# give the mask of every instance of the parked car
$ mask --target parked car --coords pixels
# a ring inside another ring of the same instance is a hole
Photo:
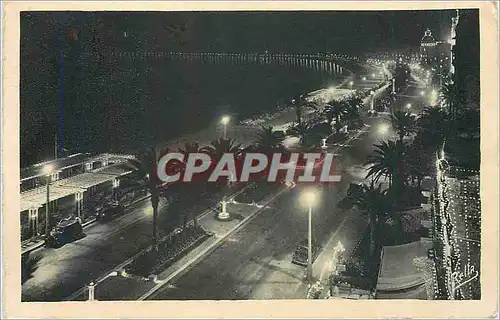
[[[49,236],[46,237],[45,242],[45,246],[50,247],[57,248],[62,246],[67,243],[74,241],[83,237],[84,235],[82,226],[81,219],[75,216],[71,216],[62,220],[50,231]]]
[[[306,266],[307,266],[308,262],[308,241],[309,240],[305,239],[298,244],[297,245],[292,258],[292,263],[299,265]],[[313,240],[312,245],[312,262],[314,262],[318,255],[320,250],[320,247]]]
[[[97,211],[96,216],[96,220],[100,220],[107,221],[111,220],[117,216],[124,214],[125,210],[125,208],[121,205],[120,204],[115,202],[104,206],[103,208]]]

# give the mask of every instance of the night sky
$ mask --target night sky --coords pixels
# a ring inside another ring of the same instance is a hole
[[[77,35],[83,38],[109,36],[122,33],[125,29],[129,31],[130,37],[137,41],[137,45],[146,44],[165,49],[179,44],[187,50],[239,51],[246,52],[267,50],[272,51],[313,51],[343,51],[357,53],[371,50],[400,48],[406,46],[417,46],[426,28],[432,29],[438,38],[445,38],[449,36],[452,11],[419,11],[327,12],[191,12],[169,13],[158,12],[128,13],[101,12],[93,13],[26,13],[22,20],[22,36],[37,41],[41,31],[45,33],[44,40],[50,42],[56,20],[62,25],[69,38]],[[171,26],[180,32],[172,31]]]
[[[102,135],[102,128],[93,128],[91,115],[101,119],[105,116],[103,109],[120,108],[120,104],[115,103],[119,93],[114,92],[104,93],[113,86],[124,89],[118,82],[111,84],[104,74],[112,67],[102,58],[108,51],[197,51],[230,52],[340,52],[356,55],[371,52],[412,48],[416,52],[425,29],[430,28],[437,39],[449,39],[451,19],[455,11],[437,11],[307,12],[178,12],[174,13],[156,12],[27,12],[21,13],[21,79],[20,86],[21,120],[21,163],[25,165],[50,158],[53,153],[54,136],[64,119],[64,130],[76,136]],[[77,141],[67,148],[81,151]],[[89,64],[83,60],[90,56],[99,58]],[[140,101],[131,101],[142,108],[146,108]],[[81,133],[73,130],[75,124],[80,126]],[[93,95],[92,90],[104,96]],[[107,78],[113,77],[109,70]]]

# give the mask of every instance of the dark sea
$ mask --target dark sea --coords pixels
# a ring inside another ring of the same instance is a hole
[[[208,64],[194,61],[173,61],[157,59],[123,59],[105,63],[81,63],[67,64],[65,70],[66,75],[64,84],[63,117],[58,116],[57,130],[67,153],[86,152],[133,152],[161,141],[173,139],[183,134],[198,131],[209,126],[219,119],[221,115],[228,114],[236,121],[273,110],[278,105],[287,105],[295,96],[339,83],[342,80],[327,72],[305,68],[275,65],[241,64]],[[40,149],[50,154],[54,139],[49,130]],[[57,99],[59,105],[61,99]]]

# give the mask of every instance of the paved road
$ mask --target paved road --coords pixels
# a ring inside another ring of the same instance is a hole
[[[103,275],[107,271],[124,261],[151,243],[151,237],[152,211],[149,199],[135,205],[127,210],[125,215],[109,222],[98,222],[85,229],[86,237],[57,249],[49,248],[43,248],[33,251],[29,256],[41,258],[34,273],[32,278],[22,285],[22,301],[59,301],[68,296],[93,279]],[[169,210],[166,201],[161,200],[159,210],[158,226],[160,235],[168,233],[180,224],[180,212]],[[211,204],[208,200],[191,206],[185,211],[201,213]]]
[[[298,185],[293,191],[285,195],[274,204],[275,210],[270,210],[257,217],[243,229],[236,233],[225,243],[186,274],[154,295],[151,299],[159,300],[250,299],[305,298],[306,287],[303,280],[305,268],[290,263],[293,252],[296,244],[307,236],[307,216],[306,211],[299,201],[302,187]],[[363,181],[364,175],[360,166],[373,148],[372,144],[379,140],[375,129],[382,123],[387,123],[386,116],[369,120],[371,125],[368,132],[353,141],[340,152],[339,167],[342,174],[342,181],[334,186],[321,187],[321,202],[314,208],[313,217],[314,238],[319,243],[325,243],[334,231],[338,231],[337,238],[347,246],[353,246],[366,226],[366,218],[352,211],[340,211],[335,205],[344,197],[350,181]]]

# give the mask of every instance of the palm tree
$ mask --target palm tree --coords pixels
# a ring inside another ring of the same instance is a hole
[[[161,183],[157,174],[157,165],[160,158],[168,152],[168,149],[164,149],[157,152],[156,147],[151,147],[140,154],[134,159],[129,159],[128,164],[134,168],[133,178],[147,188],[151,196],[150,198],[153,211],[153,222],[152,241],[154,250],[157,251],[158,249],[157,221],[158,215],[158,209],[160,193]]]
[[[463,102],[463,97],[458,86],[455,82],[449,81],[442,86],[440,92],[440,97],[447,108],[449,113],[453,119],[458,111]]]
[[[302,94],[292,99],[291,104],[295,110],[297,123],[301,124],[302,122],[303,110],[306,108],[312,108],[317,109],[317,105],[313,102],[308,101],[305,97],[306,96]]]
[[[380,184],[375,188],[373,183],[369,186],[363,184],[363,192],[355,199],[353,199],[354,204],[356,204],[362,213],[369,216],[370,226],[370,233],[371,255],[375,252],[375,247],[378,237],[378,233],[381,225],[387,220],[388,203],[386,193],[387,195],[387,190],[382,190]]]
[[[192,201],[194,196],[199,199],[203,197],[204,192],[206,192],[206,184],[202,183],[200,181],[190,184],[177,184],[176,187],[178,192],[177,193],[183,200]],[[199,144],[196,140],[195,142],[186,142],[183,148],[178,149],[179,152],[185,155],[184,160],[184,165],[186,165],[188,157],[187,158],[188,154],[192,153],[196,153],[203,152]],[[196,213],[193,213],[192,219],[196,228],[198,226],[198,222]],[[183,214],[183,228],[185,229],[187,222],[187,216]],[[186,195],[186,198],[181,196]],[[181,206],[183,205],[181,202]]]
[[[235,160],[239,160],[243,154],[243,150],[241,144],[237,144],[233,139],[229,138],[225,139],[224,138],[220,138],[211,142],[210,145],[201,148],[201,151],[206,153],[210,155],[212,161],[217,161],[221,159],[224,154],[229,153],[233,154]],[[223,184],[223,200],[224,202],[230,190],[231,184],[229,178],[228,178],[226,183]]]
[[[283,146],[284,136],[278,132],[273,130],[273,126],[265,127],[263,126],[257,135],[257,139],[254,144],[257,150],[265,152],[271,152],[283,150]]]
[[[335,128],[338,133],[341,128],[341,124],[340,120],[342,115],[346,114],[347,110],[347,106],[345,101],[341,100],[334,100],[328,104],[327,104],[324,111],[327,118],[335,118]]]
[[[302,119],[303,111],[305,104],[305,100],[303,96],[304,95],[300,95],[292,99],[291,103],[295,111],[296,115],[296,119],[299,124],[302,123]]]
[[[394,186],[401,187],[406,180],[404,169],[405,153],[405,146],[404,142],[391,140],[377,145],[374,145],[376,148],[373,155],[369,157],[367,161],[364,165],[370,165],[367,173],[366,178],[372,177],[374,182],[378,182],[381,177],[389,178],[389,186],[390,188]]]
[[[200,147],[198,142],[196,141],[194,142],[187,142],[185,143],[183,148],[179,148],[178,150],[179,152],[184,154],[195,153],[200,152]]]
[[[356,124],[362,124],[362,123],[359,111],[364,105],[362,99],[356,96],[351,96],[353,97],[348,98],[346,102],[346,107],[347,107],[345,115],[345,117],[348,122],[349,127],[355,127]]]
[[[400,111],[399,110],[392,113],[390,117],[392,125],[394,129],[397,133],[399,137],[399,141],[402,142],[404,137],[416,132],[415,127],[415,117],[408,112]]]
[[[200,151],[205,152],[210,155],[213,160],[219,160],[224,154],[228,153],[232,153],[236,156],[240,156],[242,151],[241,144],[237,144],[235,140],[230,138],[220,138],[211,142],[210,145],[201,148]]]
[[[449,133],[450,128],[450,124],[448,120],[447,115],[442,109],[434,107],[426,107],[422,112],[420,116],[416,122],[416,127],[418,128],[418,132],[417,136],[422,142],[425,148],[429,150],[435,151],[442,143],[445,138]]]
[[[292,136],[297,137],[300,139],[300,143],[305,146],[309,146],[319,142],[321,138],[319,135],[313,132],[313,127],[314,127],[312,123],[298,123],[287,130],[287,133]]]
[[[424,142],[423,142],[418,135],[413,142],[412,145],[407,147],[406,157],[407,169],[409,175],[411,179],[412,185],[415,185],[414,181],[417,180],[417,185],[420,189],[423,178],[427,175],[430,174],[432,161],[432,157],[435,153],[435,150],[431,151],[426,147]]]

